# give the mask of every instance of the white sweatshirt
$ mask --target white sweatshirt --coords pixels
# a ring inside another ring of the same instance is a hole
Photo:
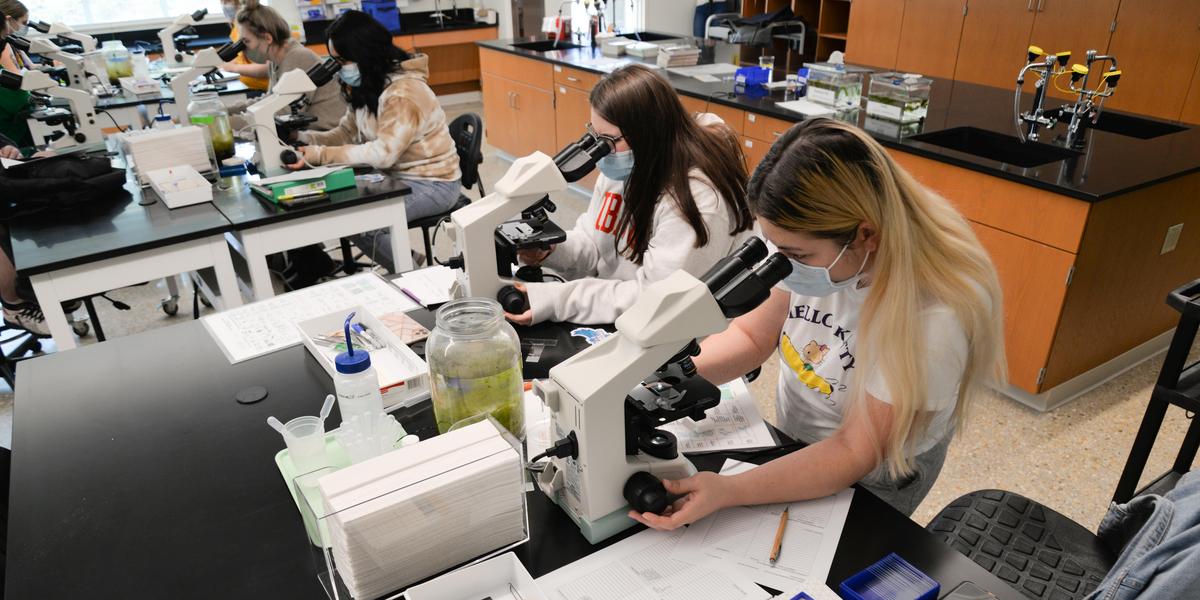
[[[530,283],[527,287],[533,322],[566,321],[583,324],[611,323],[638,298],[644,286],[663,279],[680,268],[698,277],[753,235],[752,229],[730,236],[734,219],[733,209],[717,192],[702,172],[694,168],[690,173],[690,189],[708,232],[708,244],[700,248],[695,248],[696,234],[678,211],[673,198],[666,194],[660,196],[655,208],[653,233],[640,266],[618,253],[614,243],[614,233],[623,204],[624,182],[610,179],[601,174],[597,180],[587,213],[581,215],[563,243],[558,245],[542,264],[566,278],[568,282]],[[701,125],[709,125],[714,120],[701,117]]]

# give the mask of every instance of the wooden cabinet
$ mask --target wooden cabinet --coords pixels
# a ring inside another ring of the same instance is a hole
[[[559,65],[553,65],[553,75],[554,83],[571,87],[585,92],[589,92],[601,78],[600,74],[585,71]]]
[[[517,157],[540,151],[553,156],[558,149],[555,119],[546,118],[554,113],[553,78],[551,64],[491,50],[480,49],[481,77],[483,92],[485,134],[491,145]]]
[[[1200,52],[1200,3],[1195,0],[1158,0],[1151,2],[1127,0],[1121,4],[1108,52],[1117,56],[1123,74],[1116,93],[1106,102],[1105,107],[1176,120],[1182,112]]]
[[[1085,64],[1086,50],[1095,50],[1100,54],[1106,54],[1109,47],[1112,26],[1121,0],[1033,0],[1036,14],[1030,43],[1040,46],[1048,52],[1071,51],[1071,63]],[[1099,82],[1098,73],[1108,65],[1097,64],[1093,69],[1089,82],[1089,89]],[[1075,95],[1063,93],[1052,87],[1050,93],[1054,97],[1074,99]],[[1061,86],[1066,89],[1069,76],[1062,76]],[[1047,43],[1054,47],[1045,47]],[[976,8],[972,3],[971,10]]]
[[[895,68],[905,4],[902,0],[854,0],[850,5],[849,21],[846,45],[846,60],[851,63],[890,69]]]
[[[972,223],[978,238],[991,257],[998,273],[1002,290],[1004,307],[1004,330],[1009,383],[1028,391],[1040,391],[1042,372],[1048,361],[1067,290],[1067,278],[1076,255],[982,224]]]
[[[1179,120],[1189,123],[1200,124],[1200,60],[1198,60],[1195,71],[1192,77],[1188,94],[1186,98],[1183,110]]]
[[[748,173],[752,174],[762,160],[766,155],[772,143],[770,143],[743,136],[742,139],[742,149],[744,156]]]
[[[707,100],[702,99],[680,94],[678,97],[686,112],[690,114],[707,112]]]
[[[771,144],[793,126],[793,122],[751,113],[746,113],[745,118],[744,135],[751,138],[766,142]]]
[[[953,79],[997,87],[1014,87],[1018,71],[1025,63],[1028,46],[1050,43],[1050,39],[1040,43],[1036,36],[1031,43],[1031,32],[1034,25],[1036,0],[991,0],[970,3],[964,20]],[[1056,52],[1056,48],[1043,48],[1049,52]]]
[[[897,70],[945,78],[953,78],[963,24],[966,0],[906,0],[896,63]]]
[[[743,122],[746,114],[744,110],[731,107],[710,101],[707,105],[707,112],[715,114],[719,117],[736,133],[740,135],[743,131]]]

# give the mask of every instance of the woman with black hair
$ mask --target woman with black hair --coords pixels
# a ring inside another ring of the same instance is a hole
[[[404,181],[413,191],[405,200],[407,219],[414,220],[444,211],[455,203],[460,193],[460,171],[456,148],[448,129],[445,114],[428,84],[428,56],[421,54],[412,55],[393,45],[391,34],[368,14],[358,11],[347,11],[334,20],[327,30],[329,55],[341,64],[342,95],[351,106],[338,125],[328,132],[303,131],[299,135],[304,162],[310,165],[338,163],[368,164]],[[387,231],[381,230],[354,237],[355,241],[368,255],[389,270],[394,271]],[[300,163],[289,166],[300,168]]]
[[[636,64],[620,68],[602,79],[590,92],[591,115],[588,130],[611,145],[612,152],[598,162],[599,174],[588,210],[580,217],[564,242],[548,250],[520,251],[519,258],[523,264],[544,264],[569,281],[515,284],[527,294],[530,308],[521,314],[507,314],[512,322],[525,325],[545,321],[567,321],[583,324],[610,323],[636,301],[644,287],[682,269],[698,277],[752,235],[753,220],[745,199],[747,174],[740,145],[732,130],[715,114],[688,114],[665,77],[645,66]]]

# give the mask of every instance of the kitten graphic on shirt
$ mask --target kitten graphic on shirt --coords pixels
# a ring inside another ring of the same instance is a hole
[[[830,382],[818,375],[815,370],[825,359],[829,351],[829,346],[811,340],[802,348],[802,352],[797,350],[787,335],[783,333],[780,346],[784,360],[796,375],[799,380],[811,389],[815,390],[829,398],[834,390]]]

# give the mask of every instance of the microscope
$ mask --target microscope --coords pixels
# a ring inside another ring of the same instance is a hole
[[[1049,85],[1055,77],[1065,72],[1070,58],[1070,51],[1054,54],[1047,54],[1038,46],[1029,46],[1027,53],[1027,63],[1018,73],[1013,112],[1018,137],[1023,144],[1026,140],[1035,141],[1039,139],[1039,127],[1053,128],[1057,122],[1057,114],[1043,109]],[[1030,111],[1021,113],[1022,90],[1026,74],[1029,70],[1038,73],[1039,77],[1035,84],[1034,100]],[[1024,128],[1027,123],[1028,131]]]
[[[66,74],[66,83],[68,87],[93,95],[93,85],[86,70],[85,59],[81,56],[64,51],[48,38],[42,37],[29,39],[16,35],[11,35],[6,39],[16,48],[28,54],[33,54],[57,61],[62,64]]]
[[[682,418],[704,419],[704,411],[720,403],[720,390],[697,374],[692,358],[699,354],[698,338],[724,331],[729,320],[752,310],[768,298],[773,287],[791,272],[790,262],[779,252],[769,257],[764,241],[754,237],[699,278],[681,270],[647,287],[637,302],[616,320],[616,333],[551,369],[547,380],[534,380],[533,391],[551,411],[553,437],[558,440],[544,455],[551,457],[535,478],[538,487],[564,509],[593,545],[635,524],[627,515],[630,506],[639,511],[660,512],[674,500],[661,488],[660,478],[680,479],[696,473],[694,466],[679,453],[675,436],[659,427]]]
[[[257,164],[263,176],[274,176],[288,171],[285,165],[297,162],[298,158],[293,149],[280,134],[279,128],[294,128],[297,122],[290,114],[276,117],[276,113],[290,106],[303,106],[305,95],[331,81],[341,68],[334,59],[329,58],[312,67],[306,72],[296,69],[283,74],[272,88],[272,92],[250,106],[247,110],[257,146]]]
[[[90,91],[86,92],[76,89],[62,86],[47,74],[40,71],[30,71],[20,74],[0,69],[0,87],[31,92],[31,99],[42,107],[31,113],[30,117],[53,127],[62,126],[66,131],[56,131],[46,139],[46,148],[60,150],[84,145],[103,144],[103,136],[97,117],[93,96]],[[50,106],[51,98],[62,98],[68,102],[69,109]]]
[[[158,32],[158,37],[161,43],[164,63],[168,66],[188,66],[192,61],[192,53],[177,49],[175,43],[175,36],[181,32],[188,30],[204,19],[209,9],[201,9],[192,13],[179,16],[167,27]]]
[[[1084,138],[1078,134],[1085,120],[1094,125],[1099,119],[1104,100],[1113,94],[1121,76],[1115,56],[1109,55],[1099,55],[1096,50],[1087,50],[1085,64],[1072,64],[1069,89],[1078,95],[1074,103],[1061,109],[1061,115],[1071,115],[1066,141],[1067,147],[1083,148]],[[1088,81],[1092,65],[1098,62],[1108,62],[1109,68],[1101,73],[1101,83],[1094,89],[1087,89]]]
[[[60,39],[67,40],[78,43],[83,53],[94,52],[97,47],[97,41],[94,37],[84,33],[77,32],[65,24],[58,22],[50,24],[39,21],[29,23],[30,28],[52,39]]]
[[[210,83],[219,77],[219,69],[221,65],[231,60],[244,50],[246,44],[242,39],[224,45],[217,49],[207,48],[198,53],[189,69],[171,78],[169,85],[174,95],[174,104],[173,115],[180,124],[185,124],[189,122],[188,106],[192,94],[191,85],[192,81],[201,76]]]
[[[511,265],[515,262],[517,249],[545,249],[566,239],[566,232],[549,220],[549,213],[556,209],[547,194],[565,190],[570,182],[578,181],[592,171],[597,161],[612,151],[607,142],[586,133],[578,140],[570,144],[552,158],[541,152],[517,159],[489,195],[452,213],[453,235],[461,252],[462,271],[458,276],[455,297],[478,296],[497,298],[506,311],[519,314],[528,308],[527,298],[511,284],[512,276]],[[523,266],[517,273],[517,278],[527,281],[541,281],[540,268]],[[507,220],[516,213],[522,214],[519,219]]]

